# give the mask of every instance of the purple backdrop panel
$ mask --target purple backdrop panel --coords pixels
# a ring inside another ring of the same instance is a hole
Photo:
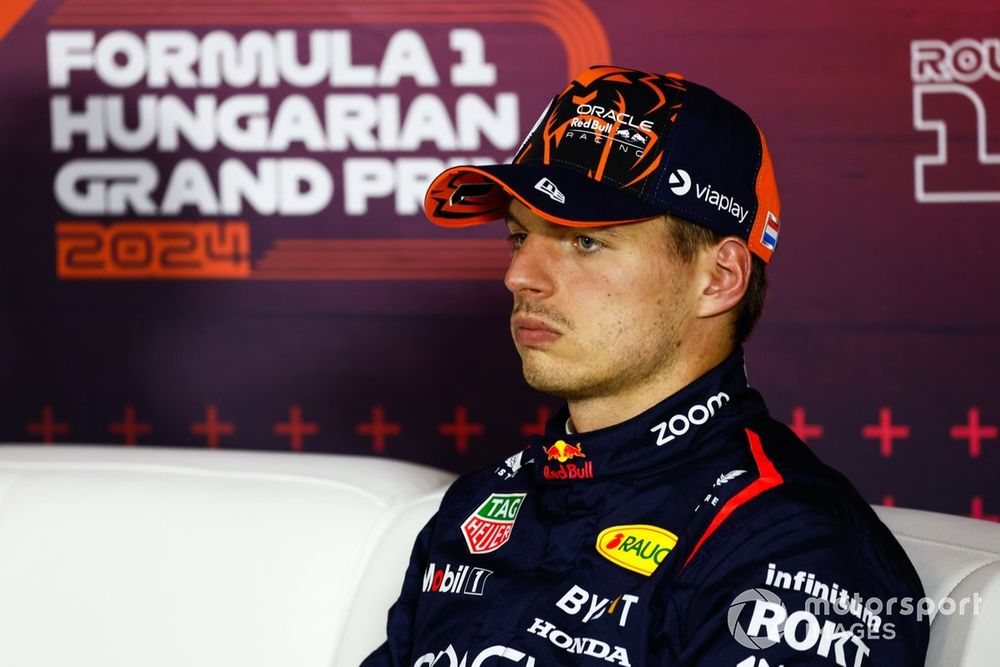
[[[500,282],[509,256],[501,224],[450,232],[424,222],[419,205],[428,180],[447,164],[507,160],[552,95],[586,65],[608,63],[680,73],[717,90],[750,112],[768,136],[783,199],[783,221],[764,318],[748,348],[750,374],[777,416],[856,482],[870,500],[990,518],[1000,515],[1000,395],[995,347],[1000,329],[996,248],[1000,236],[1000,12],[994,2],[868,2],[740,4],[470,1],[451,8],[425,2],[241,2],[220,0],[16,0],[0,11],[0,220],[0,439],[344,452],[398,457],[460,470],[486,465],[513,452],[559,402],[525,387],[506,325],[511,298]]]

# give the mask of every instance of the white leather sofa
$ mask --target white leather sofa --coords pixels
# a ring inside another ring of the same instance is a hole
[[[453,475],[430,468],[378,458],[182,449],[4,445],[0,447],[0,665],[15,667],[335,667],[353,667],[384,639],[386,610],[398,593],[413,537],[436,507]],[[877,508],[912,557],[931,598],[981,596],[979,615],[934,615],[929,666],[982,667],[1000,662],[1000,526],[953,516],[891,508]]]

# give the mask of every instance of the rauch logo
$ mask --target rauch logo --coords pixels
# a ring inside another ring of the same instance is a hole
[[[596,544],[598,553],[620,566],[630,570],[647,576],[651,575],[676,544],[678,539],[676,535],[659,527],[647,525],[622,525],[607,528],[599,534]]]

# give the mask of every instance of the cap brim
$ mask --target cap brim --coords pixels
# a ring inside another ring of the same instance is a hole
[[[665,214],[664,210],[640,201],[635,197],[576,173],[551,165],[502,164],[483,166],[456,166],[443,171],[430,185],[424,199],[425,214],[432,223],[446,227],[462,227],[475,225],[505,217],[512,197],[516,198],[535,213],[556,224],[577,227],[607,226],[647,220]]]

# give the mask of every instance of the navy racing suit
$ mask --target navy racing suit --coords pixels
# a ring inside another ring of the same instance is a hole
[[[620,424],[584,434],[568,433],[565,407],[549,421],[546,432],[500,466],[462,476],[448,490],[438,511],[417,538],[400,597],[388,614],[388,641],[365,660],[363,667],[485,667],[569,665],[682,665],[773,667],[808,664],[846,667],[924,665],[929,625],[911,613],[923,593],[919,578],[897,541],[846,479],[820,462],[788,428],[769,417],[761,396],[748,385],[739,348],[720,365],[653,408]]]

